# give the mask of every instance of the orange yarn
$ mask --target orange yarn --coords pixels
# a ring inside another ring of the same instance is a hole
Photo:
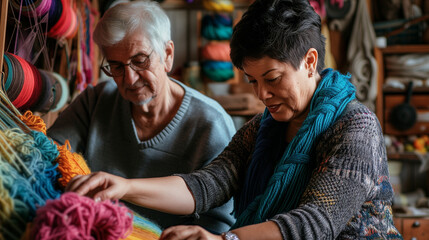
[[[28,110],[22,115],[18,115],[18,116],[22,122],[26,124],[30,129],[44,133],[46,136],[46,129],[47,131],[46,125],[41,117],[37,116],[32,114],[32,112]]]
[[[228,42],[223,42],[211,41],[204,46],[201,51],[202,58],[205,60],[222,61],[231,61],[230,56],[230,47]]]
[[[77,175],[86,175],[91,173],[91,172],[84,159],[80,154],[70,152],[71,148],[70,144],[67,139],[63,146],[58,145],[57,148],[59,152],[59,155],[56,160],[59,165],[57,169],[62,175],[62,177],[58,179],[58,181],[64,188],[70,180]]]

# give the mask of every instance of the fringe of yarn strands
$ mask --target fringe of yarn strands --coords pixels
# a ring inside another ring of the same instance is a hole
[[[129,209],[120,203],[107,200],[100,202],[96,202],[90,198],[71,192],[68,192],[61,195],[59,199],[47,201],[45,206],[41,207],[37,210],[37,215],[33,222],[31,232],[34,240],[57,239],[74,239],[93,240],[97,239],[110,240],[122,239],[127,237],[131,232],[132,229],[133,215]]]
[[[27,135],[14,129],[0,131],[1,147],[6,148],[10,155],[5,154],[6,150],[1,152],[0,167],[1,192],[2,198],[2,204],[0,209],[1,223],[0,234],[6,239],[19,239],[24,232],[26,223],[30,221],[34,218],[37,207],[44,205],[46,200],[59,197],[60,192],[53,187],[56,182],[56,177],[58,174],[55,170],[56,166],[51,163],[43,160],[40,150],[34,147],[36,143]]]
[[[161,228],[146,218],[134,212],[133,215],[134,215],[133,220],[133,229],[131,233],[126,239],[127,240],[158,240],[162,232]]]
[[[41,117],[37,116],[32,114],[32,112],[28,110],[22,115],[18,116],[22,122],[24,122],[30,129],[41,132],[46,135],[47,128],[46,125]]]
[[[56,170],[58,164],[54,162],[59,153],[55,144],[47,138],[45,134],[41,132],[32,130],[20,119],[28,119],[33,124],[27,124],[38,130],[47,129],[43,122],[28,112],[22,116],[5,95],[3,91],[0,91],[0,197],[0,239],[21,239],[28,223],[32,221],[36,214],[37,208],[44,205],[47,199],[55,199],[59,197],[61,192],[58,188],[58,182],[59,174]]]

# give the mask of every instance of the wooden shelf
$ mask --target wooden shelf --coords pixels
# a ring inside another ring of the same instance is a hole
[[[422,44],[420,45],[396,45],[388,46],[385,48],[379,48],[379,50],[383,53],[388,54],[392,54],[399,53],[397,54],[416,53],[428,53],[429,51],[429,44]]]
[[[386,94],[401,94],[405,95],[406,91],[407,90],[401,89],[390,87],[386,87],[388,88],[383,88],[383,93]],[[413,87],[413,94],[429,94],[429,87]]]
[[[176,9],[197,10],[205,9],[204,8],[202,4],[202,1],[198,0],[194,0],[193,2],[189,3],[183,0],[167,0],[161,3],[162,8],[167,9],[171,9],[169,10]],[[234,3],[234,8],[237,9],[247,9],[247,8],[253,0],[236,0],[232,3]]]
[[[404,160],[409,161],[413,161],[420,162],[420,160],[416,154],[412,152],[406,152],[402,153],[388,154],[388,160],[393,160],[402,161]]]

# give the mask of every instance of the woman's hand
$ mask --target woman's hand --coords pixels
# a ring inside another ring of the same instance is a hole
[[[96,172],[88,175],[78,175],[71,179],[66,188],[66,191],[72,191],[77,193],[83,195],[94,198],[97,201],[109,199],[114,200],[121,199],[128,192],[130,184],[127,184],[129,180],[124,178],[103,172]]]
[[[187,226],[176,226],[170,227],[163,231],[161,235],[160,240],[191,240],[195,239],[206,240],[222,240],[222,237],[218,235],[215,235],[211,233],[199,226],[195,226],[191,225],[192,226],[185,225]]]

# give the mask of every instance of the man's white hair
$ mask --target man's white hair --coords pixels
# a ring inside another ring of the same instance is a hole
[[[106,11],[98,23],[93,34],[93,41],[101,48],[111,46],[117,44],[129,35],[136,32],[136,31],[144,34],[150,42],[152,48],[163,60],[165,56],[165,45],[171,38],[170,20],[164,11],[156,1],[146,0],[139,0],[137,1],[117,3]]]

